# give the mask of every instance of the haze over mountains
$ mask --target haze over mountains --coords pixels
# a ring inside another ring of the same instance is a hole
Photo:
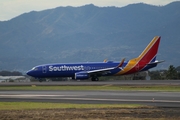
[[[105,59],[119,61],[123,58],[130,59],[138,56],[155,35],[160,35],[162,38],[157,59],[167,61],[158,66],[161,69],[166,68],[170,65],[179,66],[180,54],[179,45],[180,47],[180,2],[174,2],[164,6],[154,6],[141,3],[137,4],[132,4],[121,8],[115,7],[98,7],[91,4],[79,7],[62,7],[41,11],[34,11],[20,15],[8,21],[0,21],[0,70],[16,70],[25,71],[38,64],[61,62],[77,62],[98,61],[102,61]]]

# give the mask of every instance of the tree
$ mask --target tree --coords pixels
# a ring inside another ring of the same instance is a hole
[[[170,65],[167,71],[166,76],[168,79],[178,79],[178,77],[177,74],[178,76],[176,69],[173,65]]]
[[[162,79],[161,78],[160,71],[156,70],[157,71],[151,71],[150,73],[151,79],[156,80]]]
[[[178,79],[180,79],[180,66],[176,67],[176,68]]]
[[[180,71],[180,66],[179,66],[177,67],[176,68],[176,69],[179,73]]]
[[[178,79],[180,79],[180,72],[177,73]]]

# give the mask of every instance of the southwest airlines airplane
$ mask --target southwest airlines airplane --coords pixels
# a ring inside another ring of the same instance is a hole
[[[45,64],[36,66],[27,72],[27,75],[37,78],[41,81],[41,78],[61,77],[71,77],[72,79],[76,79],[80,80],[87,79],[91,78],[92,81],[98,81],[98,77],[103,76],[110,76],[114,75],[114,76],[130,74],[143,71],[148,71],[149,69],[157,66],[157,64],[162,62],[164,61],[160,61],[156,60],[156,57],[161,37],[157,36],[155,36],[152,40],[140,55],[136,58],[134,58],[130,60],[125,61],[125,59],[124,59],[120,62],[107,61],[105,60],[102,62],[73,63],[65,63],[49,64]]]

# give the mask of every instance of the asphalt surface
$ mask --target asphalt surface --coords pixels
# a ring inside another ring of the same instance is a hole
[[[10,102],[15,101],[21,101],[42,102],[48,102],[63,103],[67,103],[88,104],[138,104],[154,106],[161,107],[180,107],[180,92],[156,92],[150,91],[152,92],[146,91],[107,91],[109,90],[102,91],[96,90],[98,91],[22,91],[10,90],[6,91],[2,90],[0,92],[0,101]],[[132,81],[128,80],[130,81],[106,81],[108,82],[100,81],[96,82],[86,81],[72,81],[74,82],[69,81],[65,82],[66,81],[58,82],[46,82],[38,83],[40,82],[28,83],[0,83],[0,86],[4,86],[31,85],[180,85],[180,81],[178,80],[171,81],[166,80],[160,81]]]
[[[180,92],[152,92],[140,91],[142,92],[136,91],[87,91],[0,91],[0,101],[13,102],[17,101],[46,102],[67,103],[88,104],[138,104],[154,106],[163,107],[180,107]]]
[[[152,80],[148,81],[144,80],[115,80],[113,81],[66,81],[50,82],[37,82],[39,81],[35,82],[8,82],[0,83],[0,86],[25,86],[34,85],[43,86],[47,86],[51,85],[52,86],[69,85],[180,85],[180,80]]]

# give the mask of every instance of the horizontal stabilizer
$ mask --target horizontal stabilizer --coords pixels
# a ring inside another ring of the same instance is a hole
[[[149,65],[158,64],[164,62],[164,60],[160,60],[162,61],[157,61],[146,64]]]

